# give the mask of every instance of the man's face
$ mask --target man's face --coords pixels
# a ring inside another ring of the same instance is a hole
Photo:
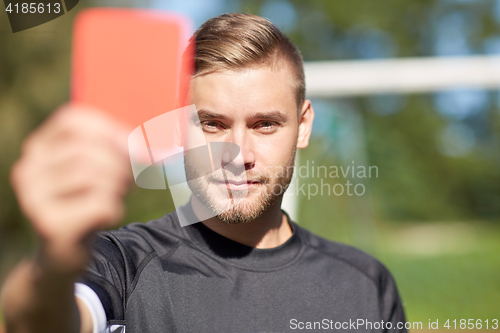
[[[240,154],[229,163],[223,161],[223,167],[207,176],[198,178],[190,184],[193,194],[204,204],[222,221],[230,224],[253,221],[272,205],[281,199],[284,192],[291,180],[299,130],[299,119],[291,71],[285,65],[278,68],[263,66],[236,71],[224,71],[208,74],[194,78],[191,83],[191,103],[195,104],[199,116],[198,133],[201,126],[206,142],[232,142],[240,147]],[[186,155],[186,172],[189,179],[196,178],[198,161]],[[187,149],[193,145],[188,129],[188,138],[184,144]]]

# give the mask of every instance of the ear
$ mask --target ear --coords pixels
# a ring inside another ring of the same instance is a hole
[[[309,143],[309,139],[311,134],[314,117],[314,111],[311,104],[310,100],[305,100],[299,115],[299,128],[297,144],[297,148],[306,148]]]

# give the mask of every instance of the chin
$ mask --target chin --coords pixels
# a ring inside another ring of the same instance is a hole
[[[219,220],[227,224],[232,224],[249,223],[255,220],[261,216],[267,208],[263,205],[256,203],[247,204],[247,203],[243,201],[236,205],[232,205],[227,209],[223,210],[221,213],[216,215]]]
[[[275,196],[271,193],[267,193],[264,191],[259,191],[257,192],[248,193],[244,198],[234,198],[234,200],[229,199],[217,200],[210,200],[210,205],[209,207],[219,220],[227,224],[233,224],[248,223],[253,221],[260,217],[268,208],[278,200],[282,196]]]

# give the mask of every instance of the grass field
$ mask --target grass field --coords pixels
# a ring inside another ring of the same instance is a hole
[[[387,265],[394,275],[404,302],[408,320],[425,322],[439,320],[440,326],[448,320],[473,319],[490,320],[495,319],[500,320],[500,228],[496,225],[480,223],[442,223],[411,226],[400,228],[393,226],[380,235],[378,258]]]

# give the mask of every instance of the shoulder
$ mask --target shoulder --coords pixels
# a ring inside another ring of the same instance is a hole
[[[94,245],[94,251],[109,258],[114,258],[121,257],[120,261],[127,260],[133,262],[137,265],[151,257],[164,255],[168,252],[174,250],[183,240],[183,235],[175,213],[170,213],[158,219],[152,220],[145,223],[137,222],[126,225],[117,230],[103,231],[98,233]]]
[[[91,256],[82,280],[95,288],[96,285],[104,285],[109,287],[108,294],[114,294],[127,295],[126,290],[133,290],[136,278],[148,267],[157,268],[161,266],[160,260],[155,260],[175,251],[182,240],[180,228],[174,213],[170,213],[157,220],[152,220],[146,223],[133,223],[116,230],[98,232],[95,240]],[[116,289],[116,292],[111,289]]]
[[[379,289],[385,289],[385,286],[392,281],[392,277],[389,271],[382,263],[372,256],[354,247],[344,244],[328,240],[316,235],[305,229],[295,224],[294,227],[296,227],[304,245],[313,251],[322,256],[327,260],[339,262],[349,266],[359,273],[372,280]]]
[[[322,258],[323,262],[330,262],[332,266],[338,268],[330,271],[330,274],[334,275],[339,274],[338,269],[347,270],[351,272],[347,278],[350,285],[359,288],[361,280],[369,282],[375,293],[378,303],[381,317],[386,322],[391,322],[394,328],[398,322],[405,322],[405,317],[404,312],[395,281],[390,273],[385,266],[372,256],[362,251],[351,246],[327,240],[315,235],[301,227],[295,225],[304,245],[310,249],[315,255]],[[364,293],[363,296],[365,303],[368,294]],[[406,332],[406,329],[401,329],[396,332]]]
[[[104,306],[107,318],[123,319],[125,311],[124,302],[134,289],[139,278],[146,269],[162,269],[160,260],[156,259],[176,250],[177,246],[182,240],[182,234],[179,223],[177,222],[175,213],[170,213],[157,220],[152,220],[146,223],[133,223],[116,230],[98,232],[96,236],[91,256],[86,268],[79,280],[95,291]]]

